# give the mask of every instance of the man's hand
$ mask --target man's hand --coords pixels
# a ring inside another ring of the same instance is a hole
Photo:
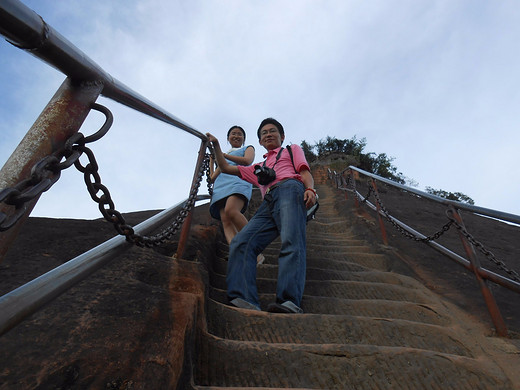
[[[304,193],[304,201],[307,209],[311,208],[316,202],[316,196],[314,192],[310,189],[306,189]]]

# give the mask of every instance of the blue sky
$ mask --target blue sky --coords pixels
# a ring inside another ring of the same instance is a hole
[[[418,183],[419,190],[427,186],[468,195],[480,206],[520,215],[519,194],[520,171],[518,167],[520,86],[520,55],[517,47],[520,40],[520,4],[516,1],[355,0],[290,0],[264,1],[216,0],[211,1],[121,0],[28,0],[23,2],[116,79],[202,132],[211,131],[225,143],[226,130],[235,123],[244,127],[260,161],[263,151],[255,136],[259,122],[267,116],[275,117],[285,126],[287,143],[316,142],[328,136],[344,139],[354,137],[367,139],[366,152],[387,153],[401,173]],[[110,107],[116,119],[108,135],[91,146],[99,162],[102,181],[110,190],[117,209],[123,212],[168,207],[187,197],[199,144],[199,139],[102,97],[97,101]],[[0,86],[4,97],[0,110],[0,162],[2,166],[63,81],[65,76],[34,57],[1,40],[0,45]],[[70,167],[55,186],[43,195],[32,215],[97,219],[101,215],[86,191],[81,174]],[[86,134],[94,133],[102,118],[93,112],[81,130]]]

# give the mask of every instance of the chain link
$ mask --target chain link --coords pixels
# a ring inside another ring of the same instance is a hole
[[[172,224],[156,235],[150,236],[143,236],[135,233],[134,228],[127,224],[122,214],[116,210],[108,188],[101,183],[101,178],[98,172],[98,164],[92,151],[85,145],[100,139],[107,133],[113,122],[113,115],[106,107],[93,103],[91,108],[101,112],[105,115],[106,119],[102,127],[93,135],[86,137],[78,132],[71,136],[65,143],[63,148],[49,156],[45,157],[33,166],[31,173],[31,177],[22,181],[13,187],[4,189],[0,193],[0,202],[14,206],[14,211],[9,215],[0,211],[0,231],[7,230],[16,224],[23,216],[27,210],[27,204],[47,190],[59,179],[62,170],[66,169],[73,165],[83,174],[85,183],[92,200],[96,202],[102,215],[107,221],[112,223],[119,234],[126,236],[127,241],[131,242],[138,246],[152,247],[163,243],[176,233],[195,204],[198,191],[203,176],[207,175],[208,189],[211,196],[213,188],[210,181],[209,154],[206,154],[199,169],[194,185],[191,189],[188,199]],[[88,161],[84,166],[79,158],[84,154]]]
[[[210,162],[210,156],[214,155],[213,154],[211,148],[210,150],[210,154],[206,153],[205,158],[208,162],[206,172],[206,177],[208,192],[208,193],[211,197],[213,194],[213,183],[210,178],[210,165],[209,160]]]
[[[439,231],[432,235],[423,238],[409,232],[394,221],[384,206],[377,192],[373,191],[376,201],[387,220],[403,235],[413,240],[421,242],[434,241],[438,239],[454,225],[471,244],[475,247],[489,260],[494,263],[497,267],[510,275],[513,280],[520,282],[520,274],[516,271],[508,268],[504,262],[496,258],[494,254],[485,248],[483,244],[478,241],[461,225],[448,213],[452,210],[447,210],[446,214],[449,220]],[[362,199],[358,194],[353,183],[350,183],[350,174],[347,179],[346,188],[349,184],[360,201],[365,202],[370,194],[370,190],[366,198]]]
[[[471,244],[479,250],[488,260],[492,262],[500,269],[504,271],[510,275],[513,280],[520,282],[520,275],[517,271],[509,269],[504,262],[496,258],[494,254],[485,248],[483,244],[477,240],[460,224],[456,221],[454,217],[449,215],[454,212],[451,209],[446,211],[447,216],[452,222],[459,231],[468,241]]]
[[[354,192],[356,197],[360,202],[361,203],[366,203],[370,197],[370,196],[373,191],[373,189],[369,181],[367,182],[368,192],[367,194],[363,199],[354,188]],[[374,195],[376,195],[375,193],[374,191]]]
[[[414,234],[409,232],[402,227],[393,220],[388,212],[382,203],[377,192],[374,192],[375,199],[386,218],[399,232],[408,238],[412,239],[419,242],[423,242],[434,241],[440,238],[444,233],[448,231],[453,223],[453,221],[449,221],[438,231],[432,235],[424,237],[420,237]]]

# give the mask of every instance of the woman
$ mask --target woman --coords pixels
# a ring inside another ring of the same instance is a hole
[[[252,192],[252,185],[235,176],[227,174],[221,172],[219,168],[214,169],[214,161],[211,159],[210,170],[210,179],[214,182],[212,199],[210,205],[210,214],[215,218],[221,220],[223,227],[225,237],[229,245],[235,236],[248,222],[243,213],[246,209]],[[224,155],[228,163],[232,165],[251,165],[255,157],[254,147],[252,145],[244,146],[246,135],[244,130],[239,126],[233,126],[228,130],[227,139],[232,148]],[[263,262],[264,258],[261,254],[257,257],[259,263]]]

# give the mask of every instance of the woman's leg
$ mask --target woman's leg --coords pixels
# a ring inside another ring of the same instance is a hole
[[[228,243],[229,244],[234,237],[248,222],[244,215],[241,213],[242,207],[243,209],[245,203],[244,199],[238,196],[232,195],[226,199],[225,205],[220,211],[221,219],[225,236]]]
[[[246,218],[241,211],[245,204],[245,200],[240,196],[232,195],[227,198],[225,207],[221,209],[221,218],[227,242],[229,244],[234,237],[248,222]],[[265,259],[263,255],[259,254],[257,257],[257,263],[262,264]]]

